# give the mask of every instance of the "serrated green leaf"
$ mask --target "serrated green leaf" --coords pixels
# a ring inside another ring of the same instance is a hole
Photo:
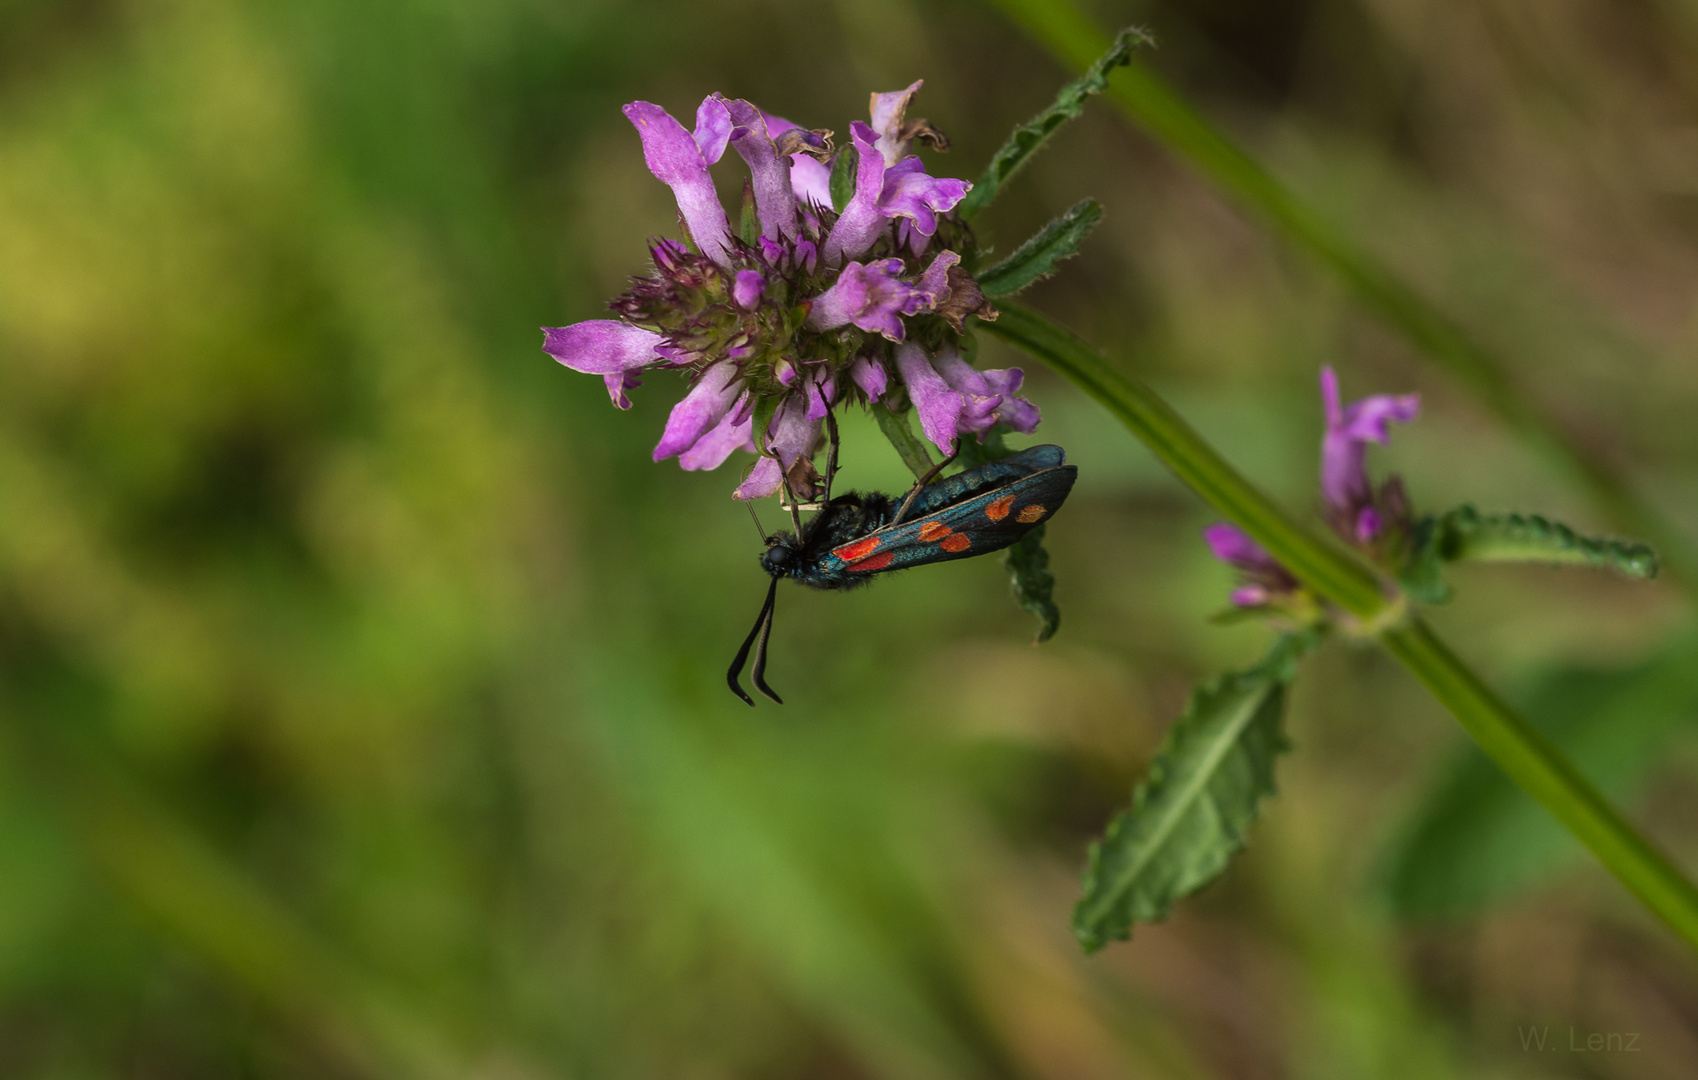
[[[980,288],[987,297],[998,297],[1011,295],[1052,274],[1059,263],[1076,254],[1083,239],[1101,221],[1103,210],[1095,200],[1087,199],[1077,204],[1052,221],[1011,255],[977,277]]]
[[[1109,941],[1129,938],[1133,923],[1164,919],[1175,901],[1215,879],[1245,842],[1245,833],[1257,817],[1260,800],[1274,793],[1274,760],[1289,746],[1282,729],[1285,686],[1293,676],[1297,659],[1314,642],[1312,636],[1281,637],[1262,664],[1251,670],[1223,675],[1199,687],[1158,751],[1146,780],[1135,790],[1131,807],[1114,817],[1101,840],[1091,846],[1082,896],[1073,913],[1073,932],[1087,952],[1094,952]]]
[[[1041,542],[1046,527],[1040,524],[1029,532],[1017,543],[1008,549],[1005,559],[1016,600],[1024,609],[1038,618],[1040,624],[1033,643],[1040,644],[1052,638],[1059,626],[1060,612],[1053,600],[1054,575],[1048,569],[1049,557]]]
[[[834,210],[841,215],[854,194],[858,167],[858,150],[852,145],[848,145],[838,152],[834,160],[829,179],[829,191]]]
[[[1583,848],[1544,810],[1506,778],[1471,742],[1442,762],[1419,802],[1378,856],[1378,887],[1395,913],[1412,920],[1464,916],[1534,886],[1583,859]],[[1619,671],[1554,670],[1517,696],[1524,712],[1606,797],[1614,801],[1630,798],[1648,772],[1664,758],[1672,740],[1698,731],[1698,638],[1686,633],[1650,662]]]
[[[933,466],[924,443],[913,432],[909,410],[897,415],[881,403],[873,403],[871,410],[880,429],[897,451],[904,463],[918,479],[926,475]]]
[[[1575,565],[1611,569],[1634,578],[1647,579],[1655,576],[1659,567],[1656,553],[1645,544],[1611,538],[1582,536],[1564,524],[1533,514],[1508,513],[1483,515],[1468,504],[1447,512],[1441,520],[1443,558],[1447,561],[1464,560],[1530,562]]]
[[[1143,30],[1129,28],[1121,31],[1111,48],[1078,79],[1064,87],[1051,105],[1032,119],[1014,130],[956,210],[961,219],[968,220],[994,200],[1002,184],[1012,177],[1064,122],[1080,115],[1086,100],[1104,89],[1108,75],[1113,69],[1127,63],[1134,46],[1151,41]]]

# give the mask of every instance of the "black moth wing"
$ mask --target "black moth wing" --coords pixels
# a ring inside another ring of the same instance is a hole
[[[1065,462],[1065,453],[1061,447],[1053,444],[1041,444],[942,479],[924,487],[916,497],[908,515],[914,518],[922,517],[995,487],[1002,487],[1015,480],[1046,470],[1062,466]]]
[[[1078,473],[1075,466],[1061,465],[1024,475],[921,516],[876,531],[834,549],[821,560],[820,569],[823,573],[868,574],[976,556],[1007,548],[1055,513],[1068,496]]]

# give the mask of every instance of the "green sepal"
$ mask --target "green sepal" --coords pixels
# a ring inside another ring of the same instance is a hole
[[[1111,48],[1078,79],[1064,87],[1051,105],[1025,124],[1015,129],[957,208],[957,215],[967,221],[995,199],[1003,183],[1010,179],[1064,122],[1080,115],[1087,99],[1105,89],[1108,75],[1114,68],[1128,63],[1134,46],[1152,41],[1144,31],[1133,27],[1121,31]]]
[[[1409,557],[1399,575],[1400,583],[1413,600],[1435,604],[1449,598],[1450,590],[1439,578],[1443,564],[1465,560],[1575,565],[1612,570],[1636,579],[1654,578],[1659,568],[1655,551],[1645,544],[1605,537],[1588,537],[1538,514],[1482,514],[1466,503],[1439,516],[1426,518],[1417,525]]]
[[[855,193],[859,154],[856,146],[850,145],[844,147],[836,156],[830,173],[829,184],[829,191],[834,209],[838,214],[842,214]]]
[[[1294,677],[1298,660],[1318,641],[1318,634],[1283,634],[1256,668],[1219,676],[1195,689],[1184,714],[1174,723],[1153,761],[1147,779],[1134,790],[1132,805],[1115,816],[1101,840],[1091,845],[1081,898],[1073,911],[1073,932],[1088,954],[1112,940],[1128,939],[1134,923],[1165,919],[1175,901],[1213,881],[1245,843],[1245,834],[1258,815],[1260,800],[1274,793],[1274,759],[1290,747],[1282,725],[1286,686]]]
[[[756,245],[761,235],[761,229],[752,182],[745,177],[743,186],[741,203],[740,236],[744,243],[752,247]]]
[[[923,442],[914,434],[910,421],[910,410],[899,414],[894,413],[881,402],[874,402],[871,410],[880,429],[891,443],[905,464],[918,480],[932,469],[932,462]]]
[[[1104,211],[1095,200],[1086,199],[1053,220],[1012,254],[978,276],[977,281],[983,293],[993,298],[1011,295],[1054,273],[1058,264],[1076,254],[1083,239],[1101,220]]]

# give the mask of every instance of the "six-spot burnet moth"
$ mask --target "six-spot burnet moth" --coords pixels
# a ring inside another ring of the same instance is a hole
[[[766,655],[779,579],[788,577],[813,588],[835,590],[865,585],[875,573],[976,556],[1007,548],[1054,513],[1066,499],[1076,479],[1077,467],[1065,464],[1065,452],[1057,445],[1040,445],[927,485],[922,483],[904,496],[849,493],[828,500],[797,532],[770,536],[760,564],[772,579],[758,619],[727,672],[731,691],[753,707],[754,701],[740,685],[740,676],[753,648],[752,680],[756,689],[775,702],[783,702],[764,680]]]

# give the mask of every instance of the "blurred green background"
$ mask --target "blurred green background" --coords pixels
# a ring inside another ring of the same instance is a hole
[[[1208,513],[1091,403],[1042,370],[1027,385],[1082,477],[1050,540],[1064,625],[1040,650],[994,559],[924,569],[847,596],[782,590],[770,676],[789,704],[747,710],[721,681],[765,585],[731,471],[691,475],[648,458],[680,383],[653,376],[628,414],[540,352],[539,327],[597,317],[674,215],[618,106],[643,97],[685,116],[713,89],[842,133],[872,92],[928,80],[915,108],[955,140],[933,172],[967,177],[1068,75],[992,7],[959,0],[776,2],[11,0],[0,3],[0,1077],[954,1078],[1687,1077],[1698,1058],[1698,967],[1677,942],[1464,754],[1460,729],[1381,655],[1336,644],[1309,662],[1288,722],[1296,745],[1248,854],[1171,919],[1087,961],[1066,929],[1087,842],[1121,803],[1195,680],[1260,653],[1265,630],[1208,626],[1231,582],[1196,537]],[[1091,6],[1103,26],[1147,25],[1161,45],[1144,59],[1336,223],[1508,357],[1539,400],[1689,530],[1698,526],[1698,7],[1688,0],[1175,0]],[[1106,105],[1092,106],[979,222],[1003,250],[1087,194],[1109,212],[1083,256],[1029,297],[1161,389],[1241,466],[1295,510],[1314,503],[1321,363],[1338,365],[1348,393],[1421,391],[1427,411],[1373,465],[1403,471],[1419,506],[1535,509],[1601,529],[1591,505],[1448,378]],[[1678,861],[1698,867],[1698,757],[1690,599],[1673,583],[1486,567],[1455,574],[1460,597],[1435,620],[1491,680],[1530,704]],[[870,423],[846,425],[847,482],[892,490],[905,475]],[[1638,1034],[1638,1052],[1571,1051],[1592,1032]]]

